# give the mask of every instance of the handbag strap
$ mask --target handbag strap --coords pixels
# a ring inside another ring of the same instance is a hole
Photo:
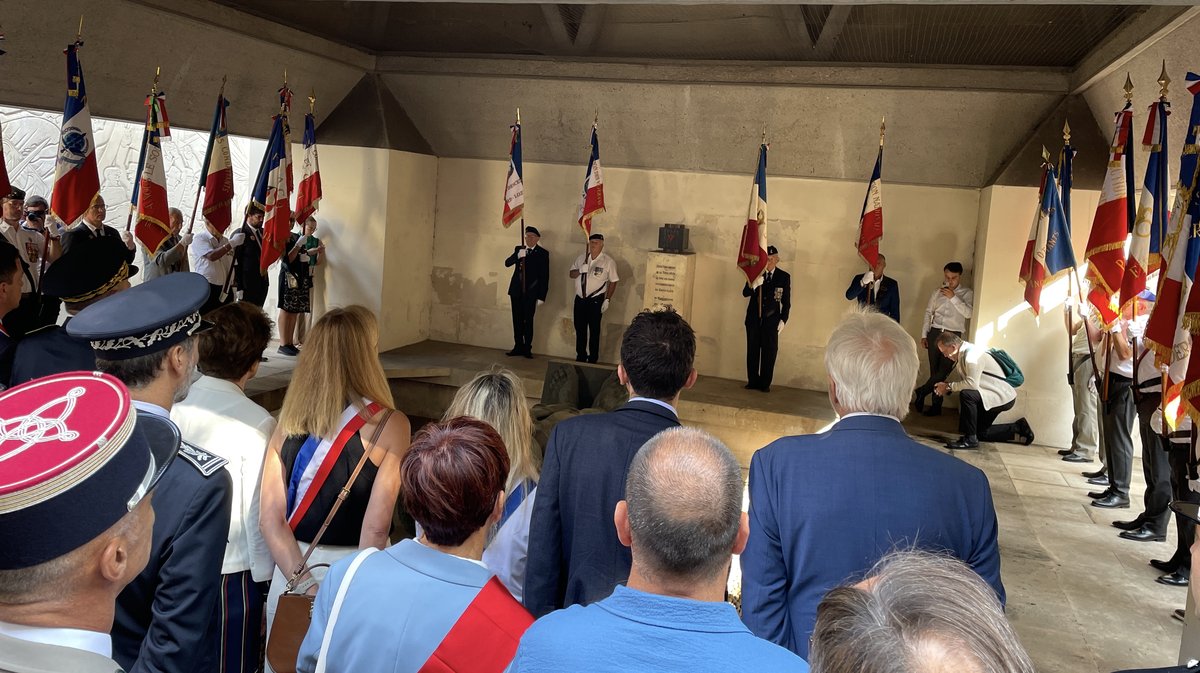
[[[327,662],[327,656],[335,626],[346,595],[353,579],[361,564],[370,556],[380,550],[374,547],[369,547],[359,552],[351,563],[338,589],[325,630],[316,662],[315,673],[325,673]]]
[[[364,446],[363,454],[346,483],[339,493],[333,506],[302,558],[300,563],[287,582],[286,592],[290,592],[305,569],[308,560],[317,547],[326,530],[342,504],[348,496],[351,487],[364,466],[382,431],[394,410],[387,409],[372,435],[368,447]]]

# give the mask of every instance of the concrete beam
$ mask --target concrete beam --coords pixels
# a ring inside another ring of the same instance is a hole
[[[606,0],[606,4],[625,5],[784,5],[805,4],[843,6],[896,4],[895,0],[825,0],[805,2],[797,2],[793,0],[753,0],[749,1],[729,0]],[[1045,0],[909,0],[904,4],[917,5],[1037,5],[1046,4]],[[1067,5],[1129,5],[1128,0],[1056,0],[1054,4]],[[523,0],[425,0],[430,3],[456,4],[460,3],[511,4],[528,4]],[[1172,6],[1192,6],[1194,0],[1145,0],[1141,5]],[[596,0],[565,0],[562,4],[576,4],[581,5],[592,4]],[[411,2],[411,0],[345,0],[349,2]]]
[[[1060,69],[1034,69],[859,66],[780,64],[757,62],[724,62],[538,58],[480,58],[472,56],[421,56],[379,55],[376,71],[382,74],[428,74],[504,78],[688,84],[711,84],[889,89],[955,90],[1067,94],[1070,73]]]
[[[576,52],[581,54],[591,52],[599,37],[606,13],[606,5],[585,5],[574,45]]]
[[[833,7],[821,29],[820,34],[813,48],[812,56],[814,60],[825,60],[831,55],[833,51],[849,17],[852,8],[848,5],[840,5]]]
[[[561,9],[558,4],[541,4],[540,7],[546,20],[547,26],[555,44],[561,53],[570,53],[573,49],[573,41],[570,35]]]
[[[1194,17],[1200,16],[1200,7],[1161,6],[1147,8],[1113,32],[1106,40],[1091,51],[1080,63],[1071,77],[1070,90],[1072,94],[1082,93],[1129,62],[1147,49]]]

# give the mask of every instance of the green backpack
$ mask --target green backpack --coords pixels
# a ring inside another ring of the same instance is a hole
[[[1020,387],[1024,382],[1024,376],[1021,370],[1013,358],[1002,349],[991,348],[988,352],[998,365],[1004,374],[1002,377],[986,372],[990,375],[997,378],[1001,378],[1007,383],[1014,388]]]

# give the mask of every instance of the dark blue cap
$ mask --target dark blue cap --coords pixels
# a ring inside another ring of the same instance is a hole
[[[776,247],[774,246],[768,246],[767,250],[767,254],[770,255],[777,255],[778,251]]]
[[[210,290],[207,280],[199,274],[187,272],[166,275],[143,283],[131,289],[108,297],[86,308],[68,322],[66,328],[69,335],[89,340],[98,358],[106,360],[124,360],[147,355],[170,348],[211,325],[201,320],[199,310],[208,298]]]
[[[591,240],[595,240],[604,241],[604,237],[603,235],[598,233],[594,233],[589,236],[589,241]]]
[[[525,233],[529,233],[539,237],[540,239],[540,233],[536,227],[530,226],[525,226]]]

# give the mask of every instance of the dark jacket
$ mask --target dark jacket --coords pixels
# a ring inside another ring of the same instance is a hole
[[[573,604],[588,604],[609,596],[616,585],[627,580],[631,565],[630,549],[619,542],[613,522],[614,506],[623,499],[629,466],[638,449],[657,432],[680,425],[676,416],[667,408],[649,401],[634,400],[609,413],[577,416],[555,425],[547,446],[530,525],[524,589],[524,605],[536,617]]]
[[[857,416],[843,419],[826,432],[813,435],[783,437],[755,453],[749,469],[750,537],[741,558],[743,581],[743,622],[756,634],[806,658],[818,603],[830,589],[863,576],[887,551],[909,547],[945,551],[967,563],[1005,599],[1001,581],[996,515],[987,478],[980,469],[911,439],[896,420],[878,416]]]
[[[61,247],[64,254],[68,252],[73,246],[83,241],[89,241],[95,239],[90,228],[85,224],[80,222],[65,231],[61,237]],[[102,225],[102,236],[113,236],[120,242],[120,233],[114,228],[107,225]],[[127,263],[133,264],[135,259],[135,250],[125,249]]]
[[[544,301],[547,295],[549,280],[549,252],[539,245],[535,247],[522,259],[518,258],[518,252],[525,246],[516,246],[513,253],[505,261],[505,267],[514,266],[508,292],[509,297],[524,297]]]
[[[771,279],[752,290],[749,284],[745,284],[742,296],[751,298],[747,305],[745,323],[749,325],[760,321],[764,323],[775,324],[781,321],[786,323],[790,315],[790,301],[791,289],[790,274],[777,267],[771,274]],[[761,318],[759,312],[759,298],[762,294],[761,311]]]
[[[232,485],[224,459],[185,443],[158,484],[152,497],[155,514],[151,552],[146,568],[118,595],[112,634],[114,659],[130,673],[198,673],[219,670],[221,634],[211,627],[221,587],[223,561],[231,515]]]
[[[878,291],[873,298],[871,294],[873,283],[867,286],[860,284],[864,274],[857,274],[852,280],[845,294],[846,300],[856,300],[860,306],[866,305],[873,299],[872,305],[880,312],[898,322],[900,318],[900,299],[897,280],[885,275],[880,283]]]
[[[96,359],[95,354],[88,340],[74,337],[67,334],[64,321],[64,326],[52,325],[28,334],[16,343],[12,364],[12,369],[8,384],[14,386],[36,378],[71,371],[91,371],[96,369]]]
[[[256,234],[254,229],[248,224],[244,224],[238,231],[244,234],[245,238],[244,242],[234,250],[236,284],[242,291],[251,295],[265,295],[269,285],[268,277],[260,269],[262,249],[261,241],[262,229],[258,229]]]

